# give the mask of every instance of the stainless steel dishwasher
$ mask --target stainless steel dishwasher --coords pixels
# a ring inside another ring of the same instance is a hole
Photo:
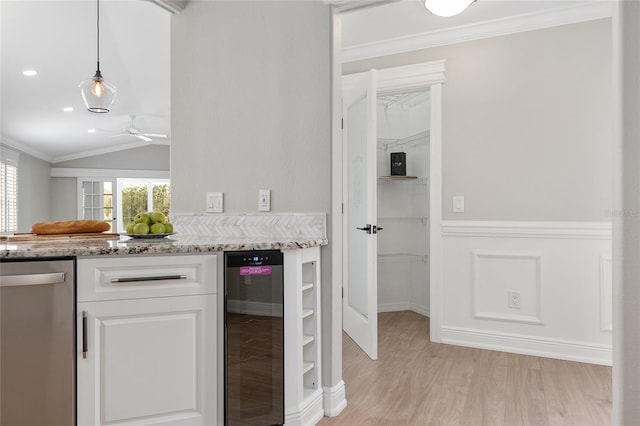
[[[46,426],[76,425],[75,411],[75,260],[71,258],[42,258],[36,261],[22,260],[0,261],[0,424],[1,426]]]

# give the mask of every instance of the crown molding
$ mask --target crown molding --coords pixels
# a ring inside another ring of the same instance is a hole
[[[166,170],[141,170],[119,169],[102,169],[80,168],[64,168],[52,167],[50,173],[50,177],[63,178],[114,178],[147,179],[170,179],[170,172]]]
[[[91,150],[55,157],[50,160],[51,163],[56,163],[99,155],[130,149],[137,148],[149,145],[169,145],[169,141],[161,141],[163,142],[155,141],[150,142],[142,141],[137,141],[129,143]]]
[[[395,2],[399,1],[401,0],[324,0],[324,3],[332,6],[339,12],[344,13],[366,8],[373,7]]]
[[[187,6],[188,0],[147,0],[172,13],[179,13]]]
[[[346,63],[354,61],[424,49],[440,46],[506,35],[535,30],[611,17],[613,13],[613,2],[606,0],[580,5],[557,8],[539,12],[480,22],[448,29],[421,33],[407,36],[342,48],[342,62]]]
[[[0,140],[1,144],[42,160],[51,163],[53,158],[43,152],[36,149],[25,144],[24,143],[2,137]]]

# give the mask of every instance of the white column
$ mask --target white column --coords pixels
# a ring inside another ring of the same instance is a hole
[[[640,387],[640,195],[640,24],[640,2],[633,0],[617,1],[614,16],[614,89],[617,118],[614,135],[615,207],[614,226],[614,345],[613,382],[613,425],[636,425],[640,417],[640,405],[637,400]]]

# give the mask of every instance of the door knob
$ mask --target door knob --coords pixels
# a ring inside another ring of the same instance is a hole
[[[371,234],[372,232],[372,225],[370,224],[368,224],[364,227],[358,227],[355,229],[366,231],[367,234]]]

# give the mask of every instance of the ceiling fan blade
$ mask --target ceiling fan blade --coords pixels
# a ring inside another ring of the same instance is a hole
[[[136,134],[135,136],[140,139],[146,142],[151,142],[152,140],[152,139],[145,136],[144,135]]]
[[[120,133],[116,134],[108,136],[110,138],[126,136],[129,136],[129,134],[125,133]]]
[[[146,133],[145,133],[142,135],[149,137],[162,138],[166,138],[169,137],[165,134]]]

